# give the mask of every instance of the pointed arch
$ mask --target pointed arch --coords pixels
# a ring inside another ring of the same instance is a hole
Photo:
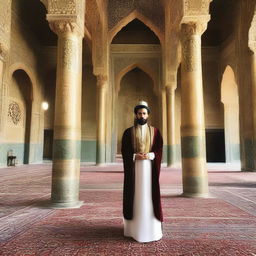
[[[142,70],[144,72],[152,79],[153,83],[153,88],[156,95],[157,93],[157,87],[156,89],[157,82],[156,75],[154,75],[154,72],[144,65],[140,63],[134,63],[126,67],[117,74],[116,79],[116,93],[118,94],[120,90],[121,81],[125,74],[126,74],[130,71],[136,68],[138,68]]]
[[[227,65],[222,76],[221,85],[221,101],[224,106],[224,124],[225,142],[226,162],[235,162],[240,161],[240,147],[239,124],[239,100],[238,87],[236,81],[234,72],[231,66]]]
[[[139,20],[152,30],[159,39],[161,45],[163,45],[163,34],[159,29],[158,27],[154,25],[152,21],[146,17],[136,10],[135,10],[125,17],[114,26],[109,32],[109,42],[111,43],[114,37],[122,28],[135,19],[137,19]]]
[[[238,89],[234,72],[231,66],[227,65],[223,73],[221,83],[221,100],[224,104],[227,103],[231,103],[235,101],[237,101],[237,105],[238,103]]]
[[[31,93],[30,98],[31,96],[31,101],[33,101],[35,96],[34,93],[36,90],[36,77],[32,71],[31,71],[29,67],[28,67],[23,63],[15,63],[10,67],[9,72],[9,80],[10,82],[13,75],[13,73],[17,70],[23,70],[28,76],[31,82]]]
[[[33,90],[33,86],[35,86],[35,81],[33,81],[32,75],[29,69],[25,66],[17,63],[11,66],[10,73],[11,77],[10,81],[13,81],[9,84],[9,88],[13,88],[8,92],[8,109],[13,100],[18,106],[22,106],[20,112],[22,117],[21,120],[21,125],[17,126],[19,136],[17,138],[20,144],[21,142],[24,146],[21,152],[22,152],[21,159],[23,164],[29,164],[31,161],[32,153],[31,148],[33,129],[35,126],[35,121],[33,113],[33,109],[38,102],[34,100],[33,93],[36,90]],[[15,93],[16,89],[19,93]]]

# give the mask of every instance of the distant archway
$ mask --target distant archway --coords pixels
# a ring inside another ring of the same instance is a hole
[[[224,112],[225,138],[225,142],[226,162],[236,162],[240,160],[240,150],[239,127],[239,106],[238,89],[235,77],[233,70],[230,66],[227,66],[224,72],[222,77],[221,88],[221,100],[224,105]]]
[[[125,74],[126,74],[132,70],[136,68],[140,69],[141,70],[147,74],[153,81],[153,88],[155,91],[155,93],[157,93],[157,89],[156,87],[157,83],[156,74],[153,73],[155,72],[148,67],[147,67],[141,63],[134,63],[126,67],[122,70],[119,73],[116,78],[116,92],[119,93],[121,86],[121,81]]]
[[[12,77],[11,83],[8,89],[8,127],[9,125],[8,133],[13,134],[7,137],[11,139],[11,144],[13,145],[15,153],[18,157],[18,161],[28,165],[30,156],[30,140],[31,134],[32,112],[33,92],[33,88],[31,80],[28,74],[22,69],[18,69],[13,72]]]
[[[158,98],[153,89],[153,81],[151,77],[146,73],[142,70],[138,68],[134,68],[126,73],[122,78],[121,83],[120,90],[118,94],[117,105],[118,106],[116,115],[117,125],[117,132],[118,136],[117,141],[117,153],[120,153],[121,143],[121,138],[123,133],[126,128],[133,126],[134,122],[134,117],[133,110],[135,105],[141,100],[147,101],[150,108],[151,106],[151,112],[149,122],[154,126],[159,127],[160,122],[159,118],[158,109],[154,106],[157,106],[158,102]]]

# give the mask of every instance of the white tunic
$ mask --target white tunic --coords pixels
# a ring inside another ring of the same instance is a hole
[[[152,175],[151,177],[152,169],[152,165],[151,161],[155,157],[154,153],[149,153],[149,157],[151,160],[135,160],[135,189],[133,209],[133,220],[128,220],[124,219],[124,236],[132,237],[139,242],[149,242],[159,240],[162,238],[162,225],[160,221],[154,216],[153,208],[152,193]],[[148,125],[140,126],[142,130],[142,136],[145,135],[145,129]]]

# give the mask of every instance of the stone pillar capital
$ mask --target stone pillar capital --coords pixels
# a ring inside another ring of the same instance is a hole
[[[189,21],[189,22],[181,24],[181,40],[185,40],[191,37],[196,35],[201,36],[203,34],[207,27],[207,22],[205,21]]]
[[[176,72],[173,72],[172,70],[168,76],[168,78],[167,78],[165,86],[166,90],[167,93],[171,93],[171,92],[173,93],[177,87],[177,76]]]
[[[70,35],[75,35],[81,37],[83,37],[83,32],[82,30],[75,21],[70,20],[66,20],[62,19],[63,20],[47,20],[49,21],[49,25],[52,31],[58,35],[59,36],[64,37]]]
[[[173,84],[166,84],[165,89],[166,89],[166,93],[169,94],[167,95],[174,94],[176,87],[176,83],[175,85]]]
[[[97,75],[97,86],[98,88],[102,88],[102,89],[106,88],[108,78],[107,75]]]

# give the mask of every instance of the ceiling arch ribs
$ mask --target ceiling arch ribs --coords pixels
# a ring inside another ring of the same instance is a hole
[[[154,32],[159,39],[159,40],[161,44],[162,45],[164,37],[162,31],[148,18],[142,14],[137,10],[135,10],[133,11],[125,17],[120,20],[110,31],[109,29],[109,36],[108,36],[110,44],[111,42],[115,36],[122,28],[135,19],[137,19],[141,21],[142,22]]]

